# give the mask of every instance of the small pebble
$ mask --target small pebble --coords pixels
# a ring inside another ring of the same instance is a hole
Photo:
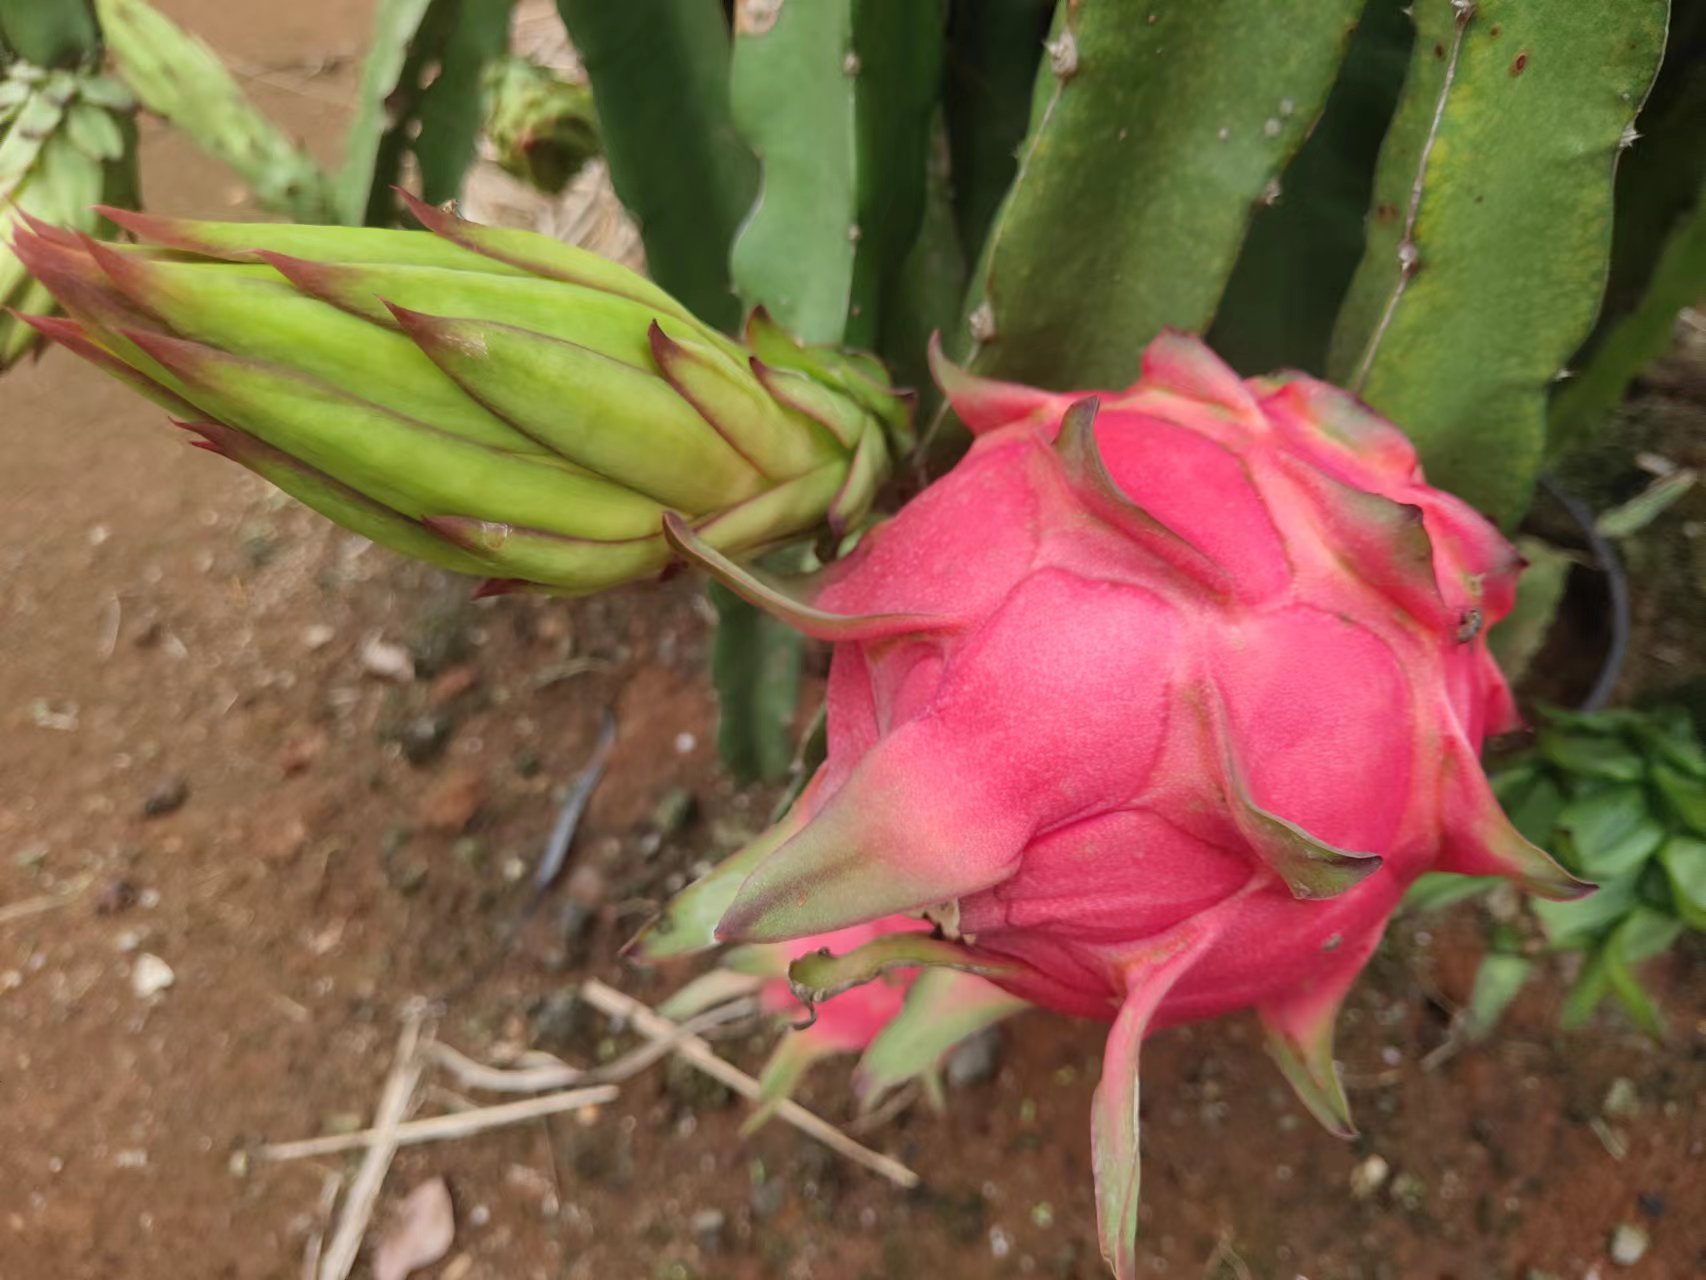
[[[1609,1250],[1610,1259],[1619,1266],[1629,1267],[1638,1263],[1648,1250],[1650,1239],[1646,1231],[1637,1225],[1625,1223],[1618,1226],[1612,1235]]]
[[[986,1082],[992,1079],[999,1067],[1002,1044],[999,1030],[994,1027],[986,1027],[959,1043],[949,1054],[945,1069],[947,1084],[954,1089]]]
[[[313,624],[304,628],[302,634],[302,642],[305,648],[311,651],[316,651],[326,646],[335,638],[335,629],[329,625],[323,624]]]
[[[721,1251],[726,1223],[726,1216],[722,1211],[715,1209],[704,1209],[696,1212],[690,1217],[690,1230],[700,1249],[707,1253],[715,1253]]]
[[[420,766],[430,763],[442,753],[454,726],[452,718],[443,711],[432,711],[408,720],[397,733],[397,738],[404,756],[411,765]]]
[[[1633,1081],[1625,1077],[1617,1077],[1612,1082],[1607,1091],[1601,1106],[1601,1113],[1608,1118],[1632,1118],[1638,1115],[1641,1109],[1639,1094]]]
[[[1384,1158],[1376,1154],[1369,1156],[1353,1168],[1350,1177],[1350,1190],[1353,1197],[1359,1200],[1369,1199],[1383,1186],[1390,1172],[1390,1166]]]
[[[149,998],[171,987],[175,981],[175,973],[165,961],[150,953],[142,953],[136,960],[131,977],[132,986],[136,995],[143,998]]]
[[[148,794],[143,805],[143,814],[148,817],[166,816],[179,810],[189,798],[189,786],[187,780],[181,776],[174,776],[163,781]]]
[[[403,646],[374,637],[364,644],[360,652],[360,663],[364,672],[375,677],[399,683],[410,683],[415,677],[415,661],[409,650]]]

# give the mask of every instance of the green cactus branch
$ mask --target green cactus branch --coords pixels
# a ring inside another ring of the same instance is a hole
[[[1551,430],[1553,442],[1562,447],[1588,438],[1597,426],[1610,417],[1641,370],[1670,349],[1677,315],[1706,295],[1706,188],[1703,184],[1692,211],[1662,243],[1662,250],[1652,273],[1651,284],[1641,301],[1608,330],[1585,367],[1559,391],[1551,406]]]
[[[1706,294],[1700,245],[1702,203],[1706,196],[1706,79],[1699,71],[1706,54],[1706,0],[1672,0],[1669,36],[1659,76],[1635,124],[1639,139],[1619,163],[1609,279],[1595,331],[1571,363],[1582,375],[1563,383],[1552,398],[1548,445],[1553,454],[1583,440],[1607,421],[1632,377],[1666,348],[1675,312]]]
[[[392,113],[397,109],[411,110],[418,95],[429,43],[423,28],[437,0],[379,0],[371,42],[361,70],[355,114],[345,133],[343,165],[334,180],[334,201],[339,222],[359,223],[378,213],[382,222],[393,204],[386,186],[399,173],[407,142]],[[447,11],[440,5],[437,11],[440,17]]]
[[[1252,5],[1224,0],[1160,0],[1144,5],[1141,19],[1121,0],[1074,0],[1059,6],[1016,179],[997,217],[971,285],[967,314],[977,372],[1052,386],[1123,386],[1136,376],[1141,347],[1165,324],[1203,331],[1212,320],[1253,215],[1323,109],[1363,0]]]
[[[1028,126],[1031,97],[1053,6],[1048,0],[954,0],[950,7],[943,101],[952,155],[952,195],[956,227],[965,255],[975,258],[1017,170],[1017,156]]]
[[[97,11],[109,52],[118,73],[143,107],[188,135],[200,148],[229,167],[247,184],[260,205],[304,222],[336,221],[327,176],[306,152],[257,109],[212,48],[176,24],[144,0],[97,0]]]
[[[924,208],[927,160],[940,76],[943,16],[939,0],[900,5],[874,0],[824,0],[745,15],[736,43],[731,79],[736,123],[763,163],[761,195],[733,248],[732,270],[743,297],[767,307],[780,323],[806,341],[876,346],[884,302],[917,235]]]
[[[1526,505],[1544,448],[1546,404],[1554,382],[1591,325],[1606,278],[1616,160],[1657,68],[1665,34],[1666,0],[1621,0],[1588,6],[1566,0],[1416,0],[1417,33],[1410,71],[1378,168],[1365,253],[1335,331],[1328,372],[1406,428],[1419,447],[1431,479],[1505,521],[1516,518]]]
[[[730,36],[720,0],[558,0],[558,9],[583,60],[595,95],[606,157],[617,194],[640,224],[651,276],[701,318],[728,331],[738,323],[740,310],[729,281],[728,248],[757,191],[757,164],[734,130],[729,107]]]
[[[1323,376],[1334,323],[1364,251],[1364,217],[1372,190],[1374,166],[1403,83],[1413,35],[1407,0],[1370,0],[1318,125],[1280,179],[1279,200],[1258,210],[1208,338],[1217,353],[1249,376],[1288,368]]]

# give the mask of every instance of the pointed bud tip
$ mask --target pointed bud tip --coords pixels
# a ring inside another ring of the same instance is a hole
[[[654,362],[662,373],[667,377],[669,366],[680,357],[682,347],[664,332],[655,317],[650,323],[647,330],[648,342]]]
[[[454,239],[454,232],[464,220],[452,210],[433,205],[399,185],[393,185],[392,190],[402,199],[412,216],[430,233]]]

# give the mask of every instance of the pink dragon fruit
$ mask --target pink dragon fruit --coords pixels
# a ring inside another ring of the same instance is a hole
[[[1139,1043],[1153,1028],[1255,1007],[1278,1062],[1309,1108],[1334,1131],[1351,1131],[1331,1052],[1333,1017],[1405,887],[1426,869],[1515,876],[1532,892],[1570,897],[1587,891],[1506,821],[1477,762],[1483,737],[1516,726],[1513,701],[1485,646],[1484,630],[1509,610],[1520,562],[1510,545],[1466,504],[1428,486],[1403,434],[1346,394],[1304,377],[1244,382],[1195,339],[1167,332],[1146,350],[1140,382],[1102,401],[975,379],[936,358],[936,376],[977,441],[963,461],[807,589],[786,589],[737,566],[672,518],[666,529],[677,550],[807,632],[833,641],[827,761],[788,819],[693,888],[648,942],[665,951],[709,939],[776,943],[910,912],[933,923],[933,933],[888,933],[846,954],[806,954],[789,975],[803,999],[821,999],[898,965],[940,964],[984,975],[1027,1002],[1113,1021],[1092,1118],[1102,1248],[1121,1278],[1135,1274]]]
[[[756,996],[761,1009],[790,1025],[760,1074],[760,1105],[744,1128],[749,1133],[765,1123],[815,1062],[829,1056],[861,1054],[854,1076],[854,1090],[865,1110],[875,1106],[886,1094],[910,1080],[919,1079],[933,1104],[941,1104],[937,1067],[951,1049],[968,1036],[1025,1007],[1024,1002],[971,973],[942,968],[897,970],[817,1004],[804,1002],[787,981],[790,963],[820,950],[832,953],[863,947],[886,935],[929,932],[927,921],[894,914],[873,922],[776,944],[758,944],[733,948],[722,959],[721,965],[683,987],[659,1008],[665,1016],[682,1021],[733,997]]]

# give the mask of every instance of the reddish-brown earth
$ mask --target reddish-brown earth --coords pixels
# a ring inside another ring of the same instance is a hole
[[[246,1156],[253,1145],[366,1122],[387,1071],[405,1001],[442,999],[439,1037],[474,1054],[533,1041],[585,1062],[627,1044],[596,1017],[541,1004],[589,973],[652,1000],[667,984],[623,969],[615,949],[669,888],[760,824],[773,796],[730,789],[714,762],[704,611],[690,580],[574,604],[518,598],[470,604],[466,585],[363,546],[179,440],[159,413],[57,352],[0,383],[0,908],[54,894],[64,901],[0,925],[0,1279],[169,1280],[298,1276],[327,1170],[350,1171],[341,1158],[269,1166]],[[1556,980],[1522,998],[1495,1041],[1423,1063],[1443,1042],[1481,945],[1475,916],[1398,926],[1352,1002],[1341,1046],[1363,1132],[1353,1144],[1320,1133],[1291,1099],[1243,1020],[1162,1034],[1145,1052],[1144,1260],[1152,1275],[1495,1280],[1532,1275],[1681,1278],[1706,1264],[1701,1155],[1705,1134],[1699,952],[1678,954],[1652,975],[1677,1029],[1661,1049],[1612,1019],[1574,1037],[1555,1032]],[[1008,1027],[992,1078],[952,1089],[944,1116],[920,1107],[864,1138],[919,1170],[926,1189],[905,1194],[776,1124],[743,1142],[740,1105],[686,1072],[655,1068],[600,1111],[404,1151],[386,1183],[387,1204],[434,1174],[449,1180],[459,1225],[450,1258],[425,1274],[462,1280],[1098,1276],[1088,1158],[1088,1110],[1102,1030],[1031,1014]],[[336,136],[370,6],[332,1],[178,0],[164,6],[250,70],[261,103],[317,144]],[[538,854],[559,787],[582,764],[606,703],[618,711],[621,741],[577,844],[578,896],[596,904],[586,928],[565,940],[560,889],[506,958],[489,965],[526,892],[514,873]],[[178,140],[147,130],[147,198],[163,211],[218,212],[232,202],[227,180]],[[375,639],[411,650],[417,678],[399,684],[364,671],[363,648]],[[852,1112],[843,1075],[822,1069],[805,1099],[838,1121]],[[697,816],[659,843],[652,814],[677,787],[697,798]],[[1608,1259],[1608,1240],[1620,1223],[1641,1227],[1652,1246],[1626,1273]],[[176,981],[151,999],[132,989],[144,954],[169,964]],[[1352,1173],[1375,1155],[1390,1168],[1382,1186],[1353,1196]],[[1617,1079],[1633,1084],[1634,1114],[1602,1114]],[[740,1038],[724,1050],[751,1068],[763,1043]],[[449,726],[440,754],[416,765],[425,741]]]

